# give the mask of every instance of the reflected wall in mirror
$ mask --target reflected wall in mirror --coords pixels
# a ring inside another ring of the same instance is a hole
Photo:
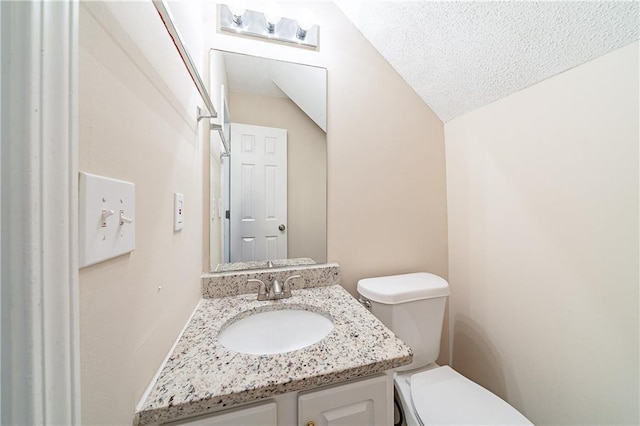
[[[219,140],[215,134],[211,134],[211,195],[210,249],[212,272],[267,267],[267,260],[275,267],[297,264],[326,263],[326,105],[327,82],[326,69],[305,65],[216,50],[210,50],[211,89],[226,103],[230,125],[231,156],[217,159]]]

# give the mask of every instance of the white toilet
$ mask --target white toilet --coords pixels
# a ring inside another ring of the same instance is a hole
[[[403,423],[410,426],[417,425],[467,424],[482,425],[532,425],[529,420],[499,397],[448,367],[435,364],[440,348],[440,342],[446,299],[449,294],[448,284],[442,277],[428,273],[415,273],[393,276],[363,279],[358,282],[357,289],[363,303],[370,306],[372,313],[379,319],[413,350],[413,363],[396,369],[394,376],[396,390],[402,406]]]

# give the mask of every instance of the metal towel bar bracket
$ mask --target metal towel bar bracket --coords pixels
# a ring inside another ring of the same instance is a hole
[[[209,113],[208,115],[203,113],[202,109],[198,106],[197,117],[197,122],[205,118],[209,119],[218,117],[218,115],[196,66],[188,52],[181,36],[175,25],[173,18],[167,5],[165,0],[152,0],[155,7],[168,32],[176,47],[178,52],[182,59],[191,78],[195,85]],[[221,128],[214,130],[218,130],[225,151],[222,155],[229,155],[230,151],[228,142],[225,138]]]

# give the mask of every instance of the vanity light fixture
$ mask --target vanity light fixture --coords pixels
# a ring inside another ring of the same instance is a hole
[[[261,38],[289,43],[298,46],[314,48],[318,47],[319,26],[314,24],[306,16],[298,20],[282,17],[280,7],[274,2],[269,2],[264,12],[245,9],[243,0],[239,0],[229,5],[220,3],[219,11],[220,21],[219,19],[220,30],[238,35]]]

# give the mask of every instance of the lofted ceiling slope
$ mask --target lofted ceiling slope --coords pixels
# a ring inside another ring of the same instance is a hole
[[[445,122],[637,40],[640,32],[639,1],[633,1],[406,1],[370,1],[334,0],[371,43],[439,117]]]

